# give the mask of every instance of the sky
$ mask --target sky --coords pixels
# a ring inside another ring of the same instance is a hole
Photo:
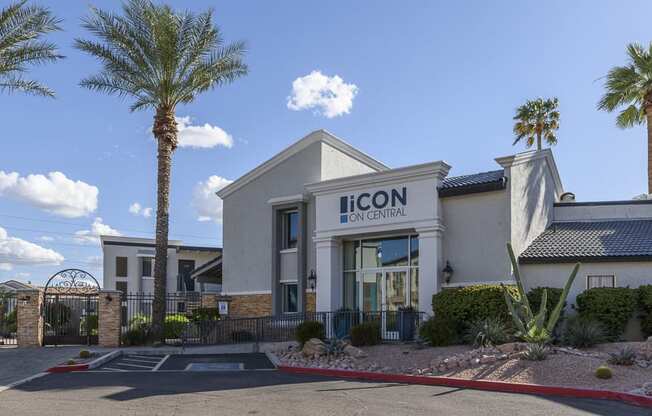
[[[643,126],[623,131],[615,126],[615,115],[598,111],[595,106],[603,92],[603,77],[612,66],[626,64],[625,45],[634,41],[646,44],[652,39],[648,16],[652,13],[650,1],[630,1],[627,8],[614,1],[402,1],[267,2],[263,1],[169,0],[171,7],[199,12],[212,7],[226,41],[246,40],[249,74],[233,83],[202,95],[194,102],[177,108],[181,145],[173,156],[169,237],[191,245],[222,246],[221,205],[214,192],[312,131],[322,127],[393,168],[442,159],[453,165],[451,175],[498,169],[494,158],[525,150],[523,145],[512,146],[513,111],[526,100],[539,97],[559,97],[561,118],[557,144],[553,149],[565,190],[575,192],[579,201],[629,199],[646,191],[646,134]],[[0,93],[1,146],[0,155],[0,281],[14,278],[42,285],[50,275],[63,268],[83,268],[102,280],[99,233],[142,237],[153,236],[156,194],[156,146],[151,133],[152,111],[129,112],[130,101],[82,89],[78,81],[100,69],[96,61],[71,47],[75,38],[91,38],[79,24],[90,5],[119,12],[120,1],[69,1],[39,0],[63,20],[63,31],[49,36],[67,59],[31,70],[29,75],[56,90],[57,99]]]

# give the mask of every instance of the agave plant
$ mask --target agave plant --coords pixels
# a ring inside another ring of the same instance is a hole
[[[548,318],[546,317],[547,291],[543,289],[541,302],[539,311],[535,314],[532,311],[521,279],[520,270],[511,244],[507,242],[507,250],[512,264],[518,292],[518,297],[509,292],[505,286],[501,285],[509,312],[515,325],[516,332],[516,336],[526,342],[544,344],[550,341],[552,332],[561,314],[567,297],[580,266],[579,262],[575,265],[568,279],[558,302]]]

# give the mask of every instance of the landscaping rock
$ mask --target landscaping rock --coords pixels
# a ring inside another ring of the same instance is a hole
[[[510,354],[521,351],[525,349],[525,345],[524,343],[516,342],[511,342],[505,344],[499,345],[496,347],[501,353],[506,354]]]
[[[358,348],[354,346],[350,345],[346,345],[343,350],[344,353],[349,356],[357,359],[360,358],[365,358],[368,356],[365,352]]]
[[[651,336],[647,338],[647,342],[650,343],[652,343],[652,336]]]
[[[319,357],[326,354],[327,350],[324,342],[316,338],[312,338],[304,344],[302,351],[303,355],[307,357]]]

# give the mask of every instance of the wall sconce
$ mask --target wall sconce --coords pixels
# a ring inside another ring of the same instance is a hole
[[[27,295],[25,295],[19,300],[21,300],[23,305],[27,305],[27,303],[31,300],[31,296]]]
[[[107,294],[105,297],[105,299],[107,302],[108,303],[112,302],[113,298],[112,297],[110,294]]]
[[[450,261],[446,261],[446,264],[442,272],[443,277],[446,284],[449,284],[453,275],[454,271],[452,267],[449,262]]]
[[[311,269],[309,276],[307,277],[308,285],[309,288],[314,291],[315,290],[316,282],[316,274],[314,269]]]

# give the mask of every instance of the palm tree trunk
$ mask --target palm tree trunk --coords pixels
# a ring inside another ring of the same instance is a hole
[[[537,150],[540,151],[542,150],[542,136],[541,132],[537,132]]]
[[[647,193],[652,195],[652,105],[645,107],[647,122],[647,173],[648,189]]]
[[[164,321],[166,313],[167,256],[168,244],[169,214],[169,202],[171,167],[171,158],[177,142],[177,127],[173,110],[163,107],[158,109],[155,117],[153,131],[158,143],[157,170],[157,205],[155,253],[154,274],[154,295],[152,315],[152,335],[157,340],[162,338]]]

